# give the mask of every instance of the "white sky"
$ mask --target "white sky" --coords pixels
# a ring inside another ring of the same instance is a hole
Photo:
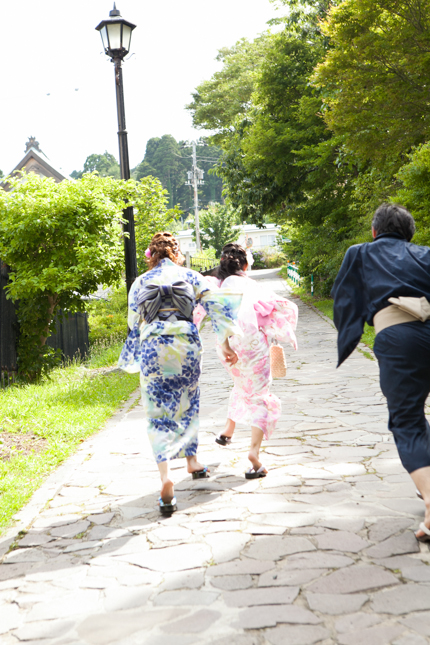
[[[94,27],[107,16],[113,5],[113,0],[10,0],[2,5],[2,74],[0,167],[6,175],[22,159],[28,136],[35,136],[46,155],[66,173],[82,168],[87,155],[107,150],[118,157],[117,128],[113,66],[102,52],[101,37]],[[131,51],[136,54],[124,63],[125,101],[131,168],[143,160],[147,139],[171,133],[177,140],[200,136],[191,126],[191,116],[184,108],[197,84],[209,78],[220,66],[214,59],[219,48],[232,45],[242,37],[253,38],[266,29],[266,21],[281,14],[268,0],[118,0],[117,5],[123,17],[137,25],[133,34]]]

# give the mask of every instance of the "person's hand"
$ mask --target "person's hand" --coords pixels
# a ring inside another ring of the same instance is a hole
[[[233,365],[238,362],[238,356],[230,346],[227,338],[221,345],[221,350],[225,361],[230,364]]]

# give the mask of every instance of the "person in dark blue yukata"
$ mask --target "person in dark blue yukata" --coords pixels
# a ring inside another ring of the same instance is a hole
[[[415,224],[412,216],[404,207],[394,204],[382,204],[375,212],[372,223],[373,242],[356,245],[348,249],[333,287],[334,307],[334,320],[338,333],[338,367],[353,352],[360,340],[365,322],[375,327],[376,336],[374,350],[379,364],[381,389],[387,400],[389,415],[388,427],[392,431],[402,464],[411,476],[417,488],[417,495],[425,501],[425,518],[415,536],[421,541],[430,541],[430,427],[425,415],[424,406],[430,391],[430,248],[412,244],[411,240],[415,232]]]

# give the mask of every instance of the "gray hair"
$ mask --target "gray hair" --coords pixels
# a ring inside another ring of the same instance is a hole
[[[415,223],[413,217],[406,208],[398,204],[390,203],[383,203],[378,208],[373,216],[372,225],[378,235],[385,233],[397,233],[410,242],[415,232]]]

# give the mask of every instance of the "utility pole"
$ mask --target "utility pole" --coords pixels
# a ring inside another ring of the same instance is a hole
[[[198,186],[203,184],[204,171],[197,167],[197,158],[196,153],[197,141],[191,142],[192,148],[192,170],[188,172],[188,180],[185,185],[193,186],[194,192],[194,204],[195,222],[196,242],[197,250],[201,251],[200,229],[199,224],[198,194]]]

